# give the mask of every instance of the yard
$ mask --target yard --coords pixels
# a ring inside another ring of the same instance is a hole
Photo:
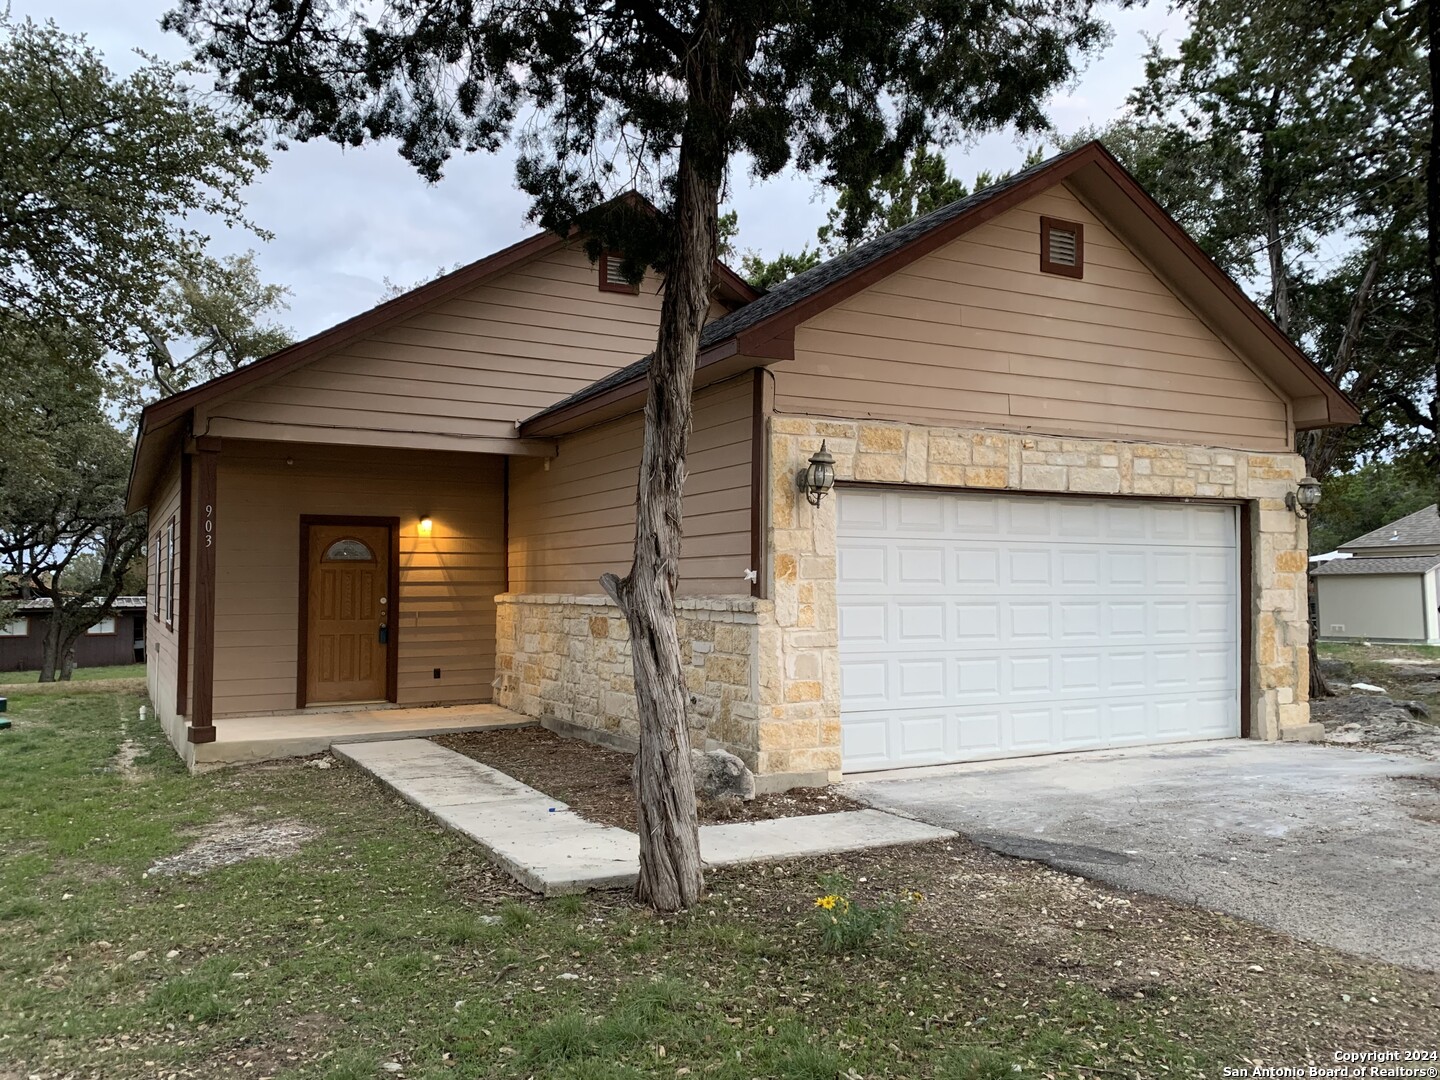
[[[261,1077],[799,1077],[1217,1077],[1225,1065],[1331,1063],[1335,1049],[1440,1049],[1440,979],[1347,957],[1194,908],[1101,887],[961,842],[712,875],[706,902],[685,917],[660,919],[613,894],[537,902],[490,868],[476,852],[351,771],[300,762],[188,777],[153,726],[138,724],[141,696],[77,691],[12,698],[13,727],[0,746],[0,1078]],[[848,874],[858,901],[921,893],[901,934],[854,955],[822,954],[813,922],[820,873]]]
[[[72,674],[72,681],[82,682],[100,680],[133,679],[144,679],[146,675],[146,664],[142,663],[82,668],[75,669]],[[0,686],[7,686],[38,683],[39,670],[24,670],[0,672]]]
[[[1432,719],[1440,720],[1440,646],[1323,642],[1319,646],[1319,652],[1326,669],[1327,678],[1332,683],[1363,682],[1384,687],[1392,698],[1418,700],[1429,708]]]

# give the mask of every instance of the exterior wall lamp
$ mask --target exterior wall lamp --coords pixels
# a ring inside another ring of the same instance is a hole
[[[834,458],[827,448],[826,442],[822,440],[822,446],[809,460],[808,466],[800,471],[797,479],[799,487],[811,505],[818,507],[825,494],[831,491],[835,481]]]
[[[1286,493],[1285,505],[1301,519],[1307,519],[1310,513],[1321,501],[1321,486],[1318,480],[1307,474],[1299,483],[1296,491]]]
[[[430,516],[426,515],[419,518],[417,531],[420,536],[430,536],[433,528],[433,522]]]

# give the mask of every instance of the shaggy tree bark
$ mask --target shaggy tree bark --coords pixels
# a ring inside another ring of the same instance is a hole
[[[717,6],[711,4],[708,19],[690,48],[687,65],[690,112],[681,141],[659,332],[650,368],[637,496],[634,560],[625,579],[606,573],[599,582],[624,613],[629,627],[641,742],[633,769],[641,859],[636,899],[663,912],[690,907],[704,890],[687,721],[687,698],[674,604],[682,539],[682,507],[694,377],[700,334],[708,311],[718,239],[718,208],[726,158],[727,131],[733,106],[735,74],[753,47],[724,41]]]

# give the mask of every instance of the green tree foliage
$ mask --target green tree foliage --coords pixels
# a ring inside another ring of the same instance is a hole
[[[144,522],[125,513],[124,502],[130,459],[130,440],[111,425],[101,405],[105,384],[97,369],[100,344],[79,333],[38,332],[13,320],[0,320],[0,368],[6,372],[0,387],[0,572],[32,593],[51,599],[55,610],[47,625],[40,681],[69,676],[67,658],[80,634],[108,613],[126,585],[126,573],[144,542]]]
[[[1321,505],[1311,514],[1310,527],[1311,550],[1318,553],[1331,551],[1343,544],[1435,502],[1434,478],[1422,452],[1412,452],[1392,460],[1374,460],[1348,473],[1332,476],[1327,483]]]
[[[185,221],[191,215],[208,214],[227,224],[244,225],[240,191],[266,163],[256,132],[198,101],[185,84],[185,68],[150,60],[129,77],[116,77],[83,38],[62,33],[55,25],[0,18],[0,288],[0,310],[39,323],[80,324],[107,347],[123,349],[143,340],[138,330],[160,304],[178,269],[189,266],[203,245],[204,235]]]
[[[635,280],[648,264],[664,274],[662,309],[652,362],[637,494],[634,563],[624,579],[608,573],[600,580],[629,622],[641,738],[635,774],[641,843],[638,896],[664,910],[690,906],[702,885],[685,719],[686,700],[674,611],[693,378],[719,244],[719,202],[734,158],[743,154],[761,179],[793,166],[835,190],[856,192],[837,224],[841,236],[852,242],[875,207],[874,185],[925,144],[950,142],[964,132],[1013,124],[1023,132],[1042,129],[1044,96],[1073,75],[1075,54],[1101,44],[1106,28],[1091,15],[1091,0],[883,0],[797,4],[772,0],[620,0],[606,4],[560,0],[334,0],[321,4],[274,0],[181,0],[164,24],[186,35],[226,89],[301,139],[324,137],[349,145],[395,138],[402,155],[432,182],[455,151],[493,150],[518,135],[517,181],[532,200],[532,217],[555,232],[583,227],[593,257],[605,247],[622,252],[621,271]],[[658,216],[615,194],[636,187],[663,210]]]
[[[288,307],[289,289],[262,281],[252,253],[218,259],[205,256],[194,259],[162,291],[155,312],[144,321],[145,346],[142,353],[148,361],[150,378],[165,396],[231,371],[290,344],[293,338],[289,330],[272,319]]]
[[[1429,413],[1433,384],[1424,194],[1428,92],[1425,54],[1393,26],[1391,6],[1379,0],[1280,1],[1259,8],[1236,0],[1189,0],[1180,5],[1192,18],[1190,33],[1171,54],[1156,46],[1147,60],[1147,80],[1132,97],[1132,115],[1100,132],[1082,132],[1076,142],[1097,134],[1221,266],[1251,289],[1272,318],[1357,400],[1366,419],[1358,429],[1305,433],[1299,447],[1317,477],[1348,467],[1357,454],[1416,443],[1434,434]]]

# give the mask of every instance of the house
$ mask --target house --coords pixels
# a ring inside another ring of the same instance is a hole
[[[1097,142],[1029,168],[758,295],[721,266],[698,360],[678,606],[694,741],[740,754],[768,790],[894,767],[1196,739],[1314,737],[1307,718],[1306,523],[1285,502],[1305,470],[1293,449],[1296,430],[1355,423],[1357,411],[1202,252]],[[655,279],[635,290],[586,258],[577,242],[547,235],[525,241],[236,372],[149,406],[140,423],[129,500],[150,513],[153,591],[165,616],[151,628],[150,694],[176,745],[194,765],[233,759],[247,726],[299,737],[363,704],[367,732],[415,722],[418,707],[505,708],[589,739],[631,746],[637,734],[624,621],[596,580],[629,565],[646,370],[660,303]],[[836,489],[812,506],[795,479],[824,443],[835,457]]]
[[[144,617],[146,598],[142,596],[121,596],[113,603],[111,615],[96,622],[75,643],[76,666],[83,668],[137,663],[144,659]],[[53,607],[53,601],[47,597],[20,600],[8,620],[0,620],[0,671],[39,670],[43,657],[43,644]]]
[[[1317,631],[1322,640],[1369,640],[1440,645],[1440,510],[1433,504],[1344,544],[1337,550],[1340,556],[1312,569],[1317,605]]]

